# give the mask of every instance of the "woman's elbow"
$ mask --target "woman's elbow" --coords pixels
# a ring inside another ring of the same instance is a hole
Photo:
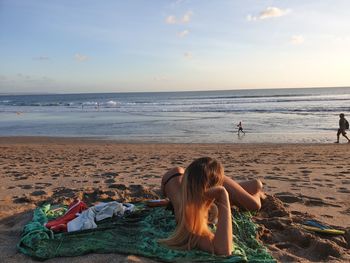
[[[232,254],[233,250],[232,246],[228,247],[219,247],[214,249],[214,253],[217,255],[222,256],[230,256]]]

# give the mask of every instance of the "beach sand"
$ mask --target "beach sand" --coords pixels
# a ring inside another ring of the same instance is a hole
[[[278,261],[289,262],[350,261],[350,167],[349,158],[350,144],[314,144],[310,145],[296,144],[142,144],[58,138],[13,137],[15,138],[0,138],[0,176],[1,180],[0,203],[0,246],[1,262],[32,262],[33,260],[17,252],[16,245],[19,240],[22,228],[31,218],[33,209],[43,201],[60,202],[69,202],[75,197],[79,197],[91,204],[98,201],[115,200],[126,202],[160,198],[160,182],[163,173],[174,166],[187,166],[195,157],[210,156],[216,158],[224,164],[226,175],[238,181],[258,178],[263,181],[267,196],[261,211],[253,218],[260,226],[258,236]],[[58,258],[45,262],[155,262],[149,259],[131,255],[107,254],[90,254],[73,258]],[[298,224],[306,219],[315,219],[346,231],[346,235],[338,236],[321,235],[302,230]]]

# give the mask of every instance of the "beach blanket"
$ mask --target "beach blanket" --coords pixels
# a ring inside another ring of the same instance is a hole
[[[170,249],[158,243],[158,239],[167,237],[174,231],[176,224],[173,213],[163,207],[150,208],[138,203],[136,211],[122,218],[112,218],[100,221],[97,228],[93,229],[67,233],[54,233],[43,225],[50,219],[55,218],[55,215],[49,205],[35,209],[32,221],[24,227],[20,242],[17,246],[20,252],[30,256],[39,260],[43,260],[63,256],[76,256],[91,253],[113,253],[130,254],[148,257],[158,260],[168,262],[250,262],[276,262],[263,245],[255,239],[257,226],[252,222],[250,213],[233,213],[234,253],[230,256],[218,256],[198,250],[184,251]]]

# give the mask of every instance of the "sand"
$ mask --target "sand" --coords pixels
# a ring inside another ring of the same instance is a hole
[[[58,202],[69,202],[76,197],[82,198],[90,204],[99,201],[113,200],[126,201],[135,201],[159,198],[161,176],[168,169],[175,166],[187,166],[193,159],[203,156],[211,156],[221,161],[225,168],[225,174],[239,181],[258,178],[263,181],[267,197],[261,210],[253,219],[260,225],[258,237],[266,246],[278,261],[289,262],[350,261],[350,171],[349,156],[350,144],[314,144],[310,145],[294,144],[146,144],[76,139],[20,137],[4,138],[0,139],[0,176],[1,180],[0,203],[0,246],[1,262],[32,262],[31,258],[18,253],[15,246],[19,239],[22,228],[31,218],[33,208],[45,201]],[[132,255],[107,254],[103,255],[92,254],[79,257],[54,259],[45,262],[153,262],[152,260]],[[344,236],[330,236],[311,233],[301,229],[299,224],[306,219],[315,219],[346,231]]]

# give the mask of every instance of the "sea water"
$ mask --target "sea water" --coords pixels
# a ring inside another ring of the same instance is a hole
[[[20,95],[0,95],[0,136],[39,136],[82,137],[123,141],[142,142],[199,143],[327,143],[335,141],[339,118],[338,114],[342,112],[350,116],[350,88],[310,88],[308,89],[272,89],[178,92],[120,93]],[[245,134],[237,135],[237,125],[241,120]]]

